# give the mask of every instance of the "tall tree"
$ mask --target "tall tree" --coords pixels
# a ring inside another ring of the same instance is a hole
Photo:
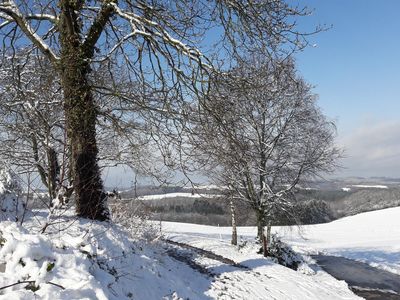
[[[192,142],[199,153],[200,162],[209,166],[209,174],[213,174],[214,178],[222,184],[227,186],[236,199],[247,203],[256,212],[259,238],[263,243],[265,255],[267,251],[267,240],[264,235],[264,227],[273,224],[277,215],[285,215],[292,219],[296,219],[296,213],[293,209],[293,191],[302,179],[309,179],[334,169],[336,160],[340,155],[340,150],[334,146],[335,127],[319,110],[315,102],[315,96],[311,91],[311,87],[296,74],[295,66],[291,59],[280,61],[274,61],[253,57],[226,74],[215,79],[213,91],[204,101],[204,112],[201,116],[197,130]]]
[[[56,197],[58,204],[60,199],[69,198],[73,187],[70,169],[70,150],[66,145],[65,120],[63,111],[59,109],[63,102],[63,95],[61,91],[60,78],[50,64],[47,58],[26,49],[22,49],[4,60],[0,72],[0,133],[0,139],[2,146],[0,150],[0,159],[13,167],[18,174],[26,174],[33,171],[39,174],[42,185],[48,189],[51,203]],[[167,177],[164,170],[158,170],[154,162],[158,159],[154,154],[156,147],[148,136],[149,129],[145,126],[148,120],[142,113],[140,116],[141,108],[128,99],[138,99],[142,96],[121,68],[111,76],[107,66],[101,65],[92,72],[90,79],[98,111],[97,128],[98,132],[97,141],[100,147],[99,158],[100,168],[122,164],[129,167],[142,174],[153,177],[162,182]]]
[[[187,99],[193,99],[190,95],[203,89],[209,73],[215,71],[216,67],[200,50],[202,43],[201,38],[217,27],[222,30],[215,46],[204,50],[222,54],[218,57],[238,58],[251,47],[265,50],[265,54],[279,53],[285,55],[306,44],[304,37],[295,30],[295,17],[309,14],[305,9],[290,6],[281,0],[247,1],[231,0],[227,1],[189,0],[168,1],[158,0],[117,1],[113,0],[1,0],[0,5],[0,28],[3,39],[3,53],[9,52],[19,46],[26,45],[36,49],[48,57],[61,78],[67,135],[73,162],[72,166],[77,213],[81,216],[101,220],[108,219],[106,200],[97,160],[96,121],[98,113],[89,76],[95,64],[107,61],[111,64],[126,64],[133,82],[138,82],[141,88],[153,95],[152,99],[163,99],[149,106],[159,113],[179,114]],[[285,47],[279,47],[283,42],[287,43]],[[167,122],[166,127],[172,126]]]

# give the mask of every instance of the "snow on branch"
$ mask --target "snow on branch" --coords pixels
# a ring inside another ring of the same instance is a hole
[[[122,10],[117,4],[113,3],[111,5],[113,6],[116,14],[130,23],[132,30],[132,32],[123,38],[110,51],[109,55],[116,50],[116,48],[129,38],[133,37],[136,35],[140,35],[153,42],[156,44],[160,43],[156,39],[160,39],[164,44],[169,45],[174,48],[179,52],[187,56],[191,60],[196,62],[200,66],[207,69],[214,69],[211,65],[205,62],[206,59],[204,55],[196,48],[191,47],[179,40],[174,38],[165,30],[163,26],[154,21],[148,19],[142,16],[129,12]]]
[[[29,40],[45,54],[52,62],[56,62],[59,59],[56,55],[39,35],[35,31],[26,20],[31,19],[55,21],[57,19],[53,16],[45,14],[37,14],[25,16],[24,17],[13,0],[3,0],[0,6],[0,17],[6,20],[0,25],[0,29],[1,28],[8,24],[12,23],[11,20],[16,23],[26,36]]]

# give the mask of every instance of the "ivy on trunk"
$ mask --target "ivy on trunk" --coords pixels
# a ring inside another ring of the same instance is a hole
[[[105,220],[109,218],[109,214],[106,204],[106,196],[97,159],[98,151],[96,140],[96,131],[97,109],[88,79],[91,70],[89,63],[94,51],[94,45],[100,34],[107,18],[103,15],[103,20],[99,23],[95,21],[93,25],[93,31],[87,40],[91,43],[83,43],[81,39],[81,30],[78,16],[76,13],[79,9],[79,2],[64,0],[61,4],[61,10],[59,30],[60,34],[61,54],[59,66],[64,94],[64,107],[68,140],[70,145],[72,160],[72,176],[74,185],[77,214],[83,217],[100,220]]]

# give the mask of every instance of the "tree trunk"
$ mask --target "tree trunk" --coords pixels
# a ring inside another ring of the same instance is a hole
[[[259,240],[261,242],[263,238],[264,226],[264,217],[262,212],[257,210],[256,212],[257,222],[257,237]]]
[[[271,224],[269,221],[267,227],[267,232],[265,240],[266,240],[265,247],[266,250],[264,252],[264,256],[268,256],[269,252],[269,248],[271,244]]]
[[[32,139],[32,144],[33,156],[36,164],[36,168],[40,176],[41,180],[43,184],[48,190],[50,201],[49,205],[51,206],[53,199],[57,196],[58,181],[60,173],[60,167],[58,162],[57,153],[55,149],[51,147],[47,147],[46,153],[47,155],[47,172],[40,162],[38,143],[36,138],[33,134]]]
[[[76,14],[73,5],[77,5],[72,1],[61,1],[61,13],[59,29],[60,33],[61,55],[61,59],[60,70],[64,95],[64,106],[68,141],[71,147],[73,178],[77,215],[91,219],[104,220],[109,219],[109,213],[106,204],[106,197],[103,187],[100,170],[97,161],[98,150],[96,142],[96,127],[97,111],[88,79],[88,75],[90,71],[89,59],[81,48],[80,25]]]
[[[266,236],[265,235],[264,230],[265,220],[264,213],[262,210],[258,210],[256,211],[257,221],[257,236],[259,241],[261,242],[262,246],[263,255],[266,257],[268,256],[268,240]]]
[[[57,153],[55,149],[51,147],[50,146],[47,150],[48,164],[48,187],[51,198],[51,200],[55,198],[56,198],[59,185],[60,167],[58,162]]]
[[[268,256],[268,243],[267,238],[263,232],[262,234],[262,242],[263,256],[266,257]]]
[[[236,215],[236,210],[232,198],[230,201],[231,216],[232,226],[232,237],[231,244],[233,245],[237,245],[237,232]]]

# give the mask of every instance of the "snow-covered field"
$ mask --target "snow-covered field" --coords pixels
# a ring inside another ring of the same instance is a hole
[[[163,222],[163,231],[166,237],[176,242],[184,243],[199,248],[204,249],[233,260],[238,263],[250,267],[251,272],[244,272],[240,270],[229,270],[222,266],[209,266],[219,273],[219,277],[224,279],[223,285],[219,283],[212,286],[211,293],[213,299],[359,299],[348,288],[346,283],[335,279],[313,264],[312,268],[306,264],[300,266],[298,271],[294,271],[263,258],[260,254],[256,254],[253,245],[250,241],[254,240],[255,228],[247,227],[239,228],[239,233],[248,243],[240,249],[235,246],[230,245],[230,227],[220,227],[170,222]],[[216,286],[225,293],[221,294],[215,291]]]
[[[254,242],[256,227],[239,227],[240,247],[230,245],[230,227],[220,227],[168,222],[158,223],[137,223],[144,228],[135,228],[135,236],[130,236],[126,229],[112,223],[91,221],[75,217],[73,210],[61,211],[55,210],[50,219],[47,210],[28,211],[22,226],[12,218],[13,207],[17,207],[13,193],[5,185],[0,188],[0,205],[11,203],[0,217],[0,299],[150,299],[255,299],[359,299],[348,287],[344,281],[338,281],[315,265],[307,256],[296,272],[261,256]],[[322,252],[364,260],[394,272],[399,272],[400,230],[400,208],[394,208],[348,217],[328,224],[305,226],[299,231],[282,227],[273,229],[298,251],[306,254]],[[210,256],[200,251],[182,245],[164,241],[164,239],[186,244],[209,251],[220,256]],[[40,232],[45,228],[45,233]]]
[[[294,227],[273,227],[273,232],[277,234],[296,251],[303,254],[314,254],[321,253],[345,257],[369,263],[371,265],[400,275],[400,207],[386,209],[364,213],[340,219],[326,224],[308,225],[300,228]],[[223,254],[225,248],[220,244],[229,244],[231,227],[220,227],[164,222],[164,230],[175,240],[206,248]],[[256,237],[256,227],[238,227],[238,233],[244,240]]]
[[[8,208],[5,214],[1,214],[0,231],[0,299],[68,299],[113,299],[166,299],[176,300],[193,299],[359,299],[348,288],[346,283],[335,279],[315,266],[311,267],[304,262],[297,271],[282,266],[257,254],[253,243],[239,249],[229,244],[229,235],[220,233],[220,228],[216,227],[172,223],[163,225],[165,237],[197,246],[223,256],[222,258],[210,257],[197,251],[163,241],[160,237],[160,229],[150,223],[145,224],[141,223],[142,231],[135,229],[135,236],[130,236],[125,229],[112,223],[91,221],[75,217],[72,209],[68,210],[55,210],[50,218],[47,210],[38,210],[27,212],[22,226],[12,215],[15,200],[12,192],[4,186],[0,191],[1,197],[0,205]],[[241,265],[233,264],[226,259],[230,259]]]
[[[46,221],[47,211],[35,211],[33,215],[28,215],[23,227],[15,222],[7,221],[0,222],[1,241],[0,252],[0,299],[150,299],[325,299],[358,299],[349,289],[345,282],[338,281],[319,269],[312,269],[305,264],[297,272],[263,258],[250,247],[244,247],[241,251],[229,245],[227,239],[220,240],[218,228],[203,227],[187,224],[169,224],[175,228],[179,228],[180,233],[166,234],[171,238],[184,241],[210,250],[241,263],[246,269],[240,268],[193,253],[193,261],[212,275],[208,275],[195,270],[183,261],[178,260],[169,254],[175,248],[160,240],[130,239],[122,228],[105,222],[95,222],[73,217],[71,213],[64,213],[62,217],[53,217],[54,224],[48,227],[45,234],[38,233]]]
[[[139,200],[157,200],[175,198],[181,197],[188,198],[211,198],[220,197],[220,195],[214,194],[206,194],[192,193],[179,192],[175,193],[160,194],[154,195],[148,195],[139,197]]]
[[[359,188],[369,188],[384,189],[388,189],[388,186],[382,185],[351,185],[352,187]]]
[[[311,225],[303,226],[300,231],[296,230],[289,231],[287,228],[275,228],[275,232],[282,236],[285,241],[291,245],[296,251],[304,253],[315,253],[319,252],[339,256],[343,256],[348,258],[366,262],[373,266],[378,267],[400,275],[400,207],[395,207],[376,211],[368,212],[344,218],[325,224]]]

